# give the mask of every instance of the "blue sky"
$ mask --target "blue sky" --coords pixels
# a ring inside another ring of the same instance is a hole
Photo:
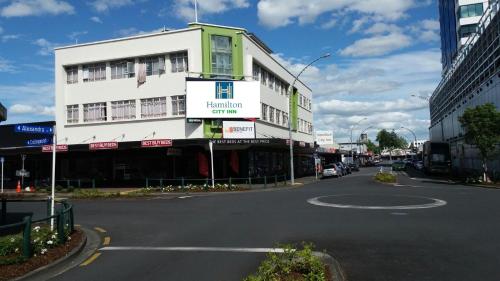
[[[373,139],[380,128],[390,129],[405,126],[415,131],[420,139],[427,139],[429,120],[427,101],[410,95],[430,96],[440,79],[440,48],[437,0],[198,0],[200,22],[242,27],[257,34],[275,52],[274,56],[295,73],[311,60],[328,51],[333,56],[320,62],[303,74],[302,80],[314,90],[315,127],[319,130],[333,130],[337,141],[346,141],[352,125],[363,121],[354,129],[355,135],[368,126],[369,137]],[[99,0],[77,1],[41,0],[0,0],[0,101],[10,110],[8,123],[53,120],[53,47],[93,41],[155,31],[164,27],[171,29],[183,28],[194,19],[192,0],[157,1],[149,0]],[[399,130],[409,141],[414,137],[406,131]]]

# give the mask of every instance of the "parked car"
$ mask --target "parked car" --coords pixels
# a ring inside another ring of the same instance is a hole
[[[396,161],[392,163],[392,170],[395,171],[404,171],[406,170],[406,166],[405,162],[401,161]]]
[[[422,161],[418,161],[415,163],[414,164],[415,169],[419,170],[423,170],[424,166]]]
[[[329,177],[340,177],[341,175],[341,169],[339,168],[334,164],[328,164],[323,167],[322,177],[324,178]]]
[[[349,166],[352,172],[353,171],[359,171],[359,165],[355,163],[351,163],[350,165],[349,163]]]

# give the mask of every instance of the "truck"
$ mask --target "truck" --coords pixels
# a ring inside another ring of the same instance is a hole
[[[449,174],[451,171],[451,160],[450,147],[448,143],[440,142],[436,142],[426,141],[423,146],[423,160],[424,172],[427,174]]]

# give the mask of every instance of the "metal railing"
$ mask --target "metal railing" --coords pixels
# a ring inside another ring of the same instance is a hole
[[[1,202],[2,207],[1,212],[0,236],[5,236],[1,233],[6,233],[10,236],[9,230],[18,230],[22,227],[22,253],[24,258],[28,258],[32,256],[33,251],[32,250],[33,246],[31,241],[32,229],[32,225],[37,224],[37,225],[45,223],[50,225],[52,220],[55,220],[55,229],[57,232],[57,238],[60,243],[64,243],[69,235],[74,232],[74,219],[73,206],[65,201],[55,201],[61,206],[56,210],[56,214],[52,216],[50,214],[50,199],[44,200],[8,200],[2,197]],[[22,221],[15,223],[3,225],[7,220],[7,203],[12,203],[15,202],[20,202],[24,203],[27,202],[31,203],[36,202],[47,202],[47,216],[39,219],[33,220],[32,215],[24,216]]]

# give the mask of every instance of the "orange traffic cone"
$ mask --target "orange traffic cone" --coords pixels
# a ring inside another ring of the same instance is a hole
[[[37,191],[35,190],[35,186],[34,184],[31,188],[30,186],[30,191],[33,192]]]
[[[21,193],[21,186],[20,181],[18,181],[16,189],[16,193]]]

